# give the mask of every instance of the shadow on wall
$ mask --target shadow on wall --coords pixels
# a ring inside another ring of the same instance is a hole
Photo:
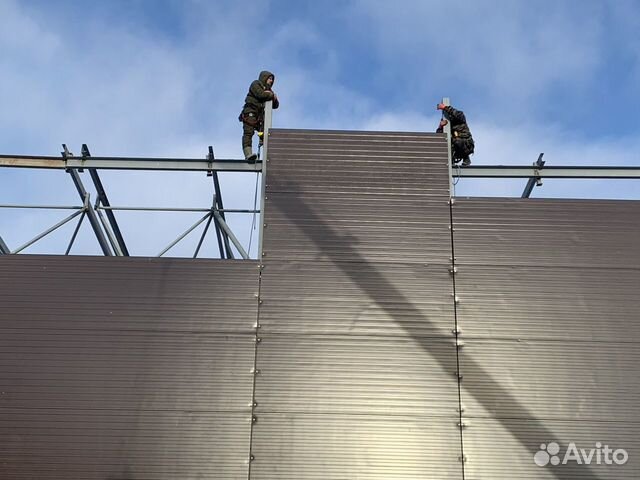
[[[304,223],[298,222],[293,218],[289,217],[301,232],[320,247],[327,244],[341,244],[341,252],[339,257],[330,250],[324,250],[326,257],[340,269],[387,314],[393,318],[394,312],[388,305],[397,304],[406,305],[408,317],[419,318],[421,314],[418,308],[412,306],[411,302],[369,262],[360,254],[347,236],[341,234],[312,209],[303,199],[298,198],[296,204],[296,216],[308,219]],[[471,358],[465,357],[466,368],[473,371],[478,377],[478,383],[485,387],[480,390],[465,389],[466,393],[472,396],[480,403],[490,409],[492,405],[501,404],[510,411],[517,412],[517,417],[529,419],[527,433],[510,429],[510,425],[502,419],[497,419],[525,448],[530,448],[530,435],[543,439],[558,437],[540,421],[533,419],[533,414],[486,372],[481,365],[475,362]],[[586,465],[564,465],[562,470],[552,470],[553,475],[560,480],[580,479],[585,480],[598,480],[598,476]],[[270,195],[268,208],[272,206],[278,209],[287,217],[290,211],[290,199],[280,195]],[[445,370],[450,361],[450,356],[442,350],[427,351]],[[299,190],[294,182],[286,178],[286,174],[279,172],[278,184],[290,186],[294,192]],[[406,330],[411,331],[411,325],[402,319],[396,317],[395,322]],[[352,260],[344,263],[345,253]],[[384,303],[376,300],[381,298],[387,299]],[[422,318],[426,324],[430,323],[428,318]],[[531,450],[532,459],[536,451]]]

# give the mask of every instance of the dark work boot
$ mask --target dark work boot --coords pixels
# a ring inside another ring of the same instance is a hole
[[[469,157],[465,157],[462,162],[462,167],[466,167],[470,165],[471,165],[471,161]]]
[[[253,152],[251,147],[243,147],[243,152],[248,163],[255,163],[257,159],[257,155]]]

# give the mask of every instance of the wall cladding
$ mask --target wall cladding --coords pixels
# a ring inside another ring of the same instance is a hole
[[[637,479],[640,473],[640,443],[636,434],[640,426],[640,386],[636,369],[640,359],[640,321],[638,317],[637,288],[640,283],[640,202],[531,199],[468,199],[456,199],[453,208],[454,243],[457,270],[456,285],[458,323],[464,344],[460,352],[464,417],[465,478],[519,479],[560,478]],[[566,465],[539,467],[532,460],[542,444],[558,442],[562,458],[571,442],[588,451],[600,444],[627,450],[631,460],[624,466],[595,464],[587,466],[571,462]]]
[[[2,281],[2,308],[0,312],[0,459],[0,476],[4,479],[124,479],[143,478],[166,479],[247,478],[253,375],[259,270],[257,262],[127,258],[26,256],[0,256],[0,277]]]
[[[256,420],[253,432],[251,478],[260,479],[453,479],[462,478],[458,405],[456,350],[454,341],[453,288],[450,271],[451,243],[446,141],[442,135],[430,134],[274,130],[270,132],[259,319],[261,341],[257,349]]]
[[[521,199],[458,199],[449,207],[446,139],[438,134],[272,130],[270,137],[262,265],[252,261],[30,256],[0,256],[0,479],[318,479],[563,479],[639,479],[639,407],[640,323],[636,298],[640,277],[640,202]],[[627,465],[535,465],[534,454],[553,441],[590,450],[598,442],[629,452]]]

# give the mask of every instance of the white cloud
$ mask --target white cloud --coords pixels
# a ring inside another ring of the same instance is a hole
[[[420,102],[433,101],[420,95],[427,89],[442,88],[451,85],[463,90],[471,89],[493,100],[495,107],[504,107],[506,112],[529,108],[534,97],[545,93],[559,83],[579,88],[583,78],[588,78],[599,63],[603,54],[601,40],[606,33],[600,21],[604,7],[598,3],[582,4],[578,10],[568,3],[546,2],[511,2],[477,1],[443,2],[435,0],[406,1],[399,4],[379,1],[359,0],[354,2],[352,14],[360,17],[362,35],[373,41],[383,63],[393,72],[400,68],[404,76],[417,79],[413,93]]]

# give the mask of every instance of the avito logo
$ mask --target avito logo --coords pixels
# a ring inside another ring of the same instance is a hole
[[[597,442],[594,448],[589,449],[579,448],[574,442],[570,442],[565,452],[561,459],[561,448],[559,444],[555,442],[547,444],[541,444],[540,449],[534,456],[534,461],[539,467],[544,467],[550,464],[554,466],[565,465],[570,462],[574,462],[581,465],[623,465],[628,462],[629,456],[626,450],[622,449],[612,449],[608,445]]]

